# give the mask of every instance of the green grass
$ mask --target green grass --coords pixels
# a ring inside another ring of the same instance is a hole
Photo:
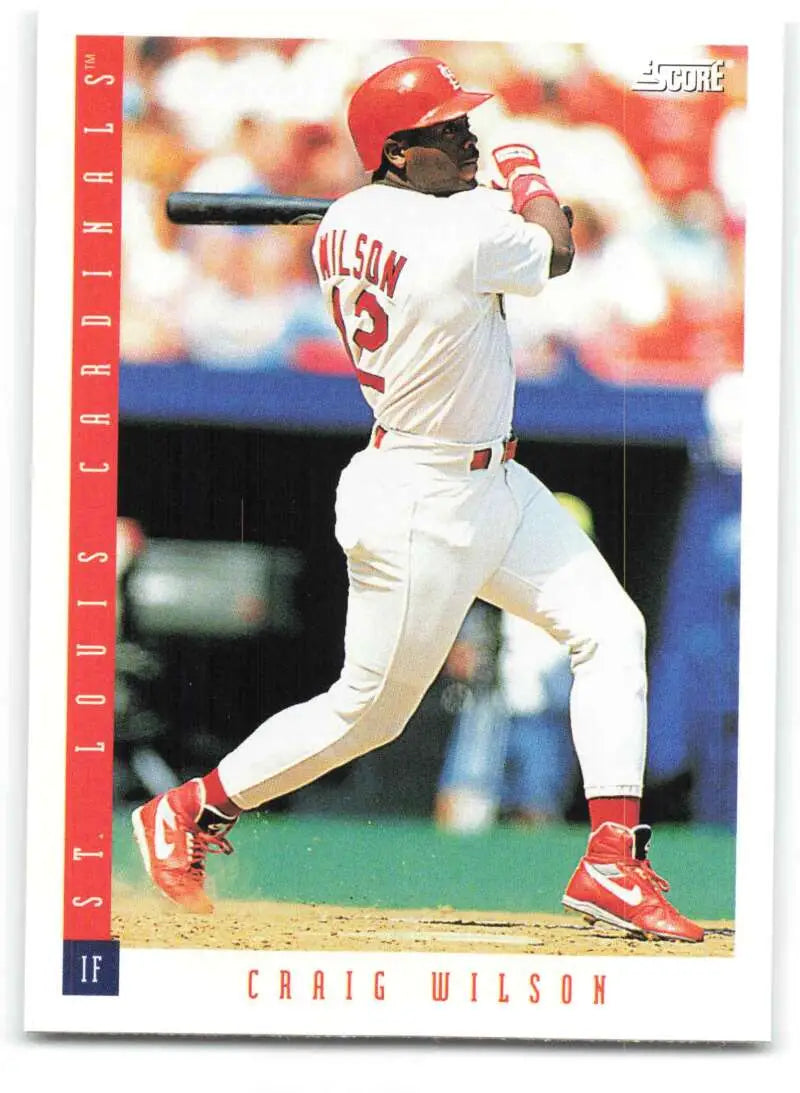
[[[558,911],[562,891],[586,844],[586,829],[581,826],[561,825],[532,830],[501,826],[477,835],[457,835],[441,832],[430,821],[384,820],[374,821],[255,813],[243,816],[233,834],[236,854],[209,858],[209,872],[217,899],[260,899],[377,907],[433,907],[517,911]],[[735,843],[730,832],[714,828],[663,825],[656,830],[650,854],[655,870],[671,881],[671,897],[684,914],[703,919],[733,918]],[[116,817],[114,828],[114,876],[137,885],[145,874],[132,839],[127,812]]]

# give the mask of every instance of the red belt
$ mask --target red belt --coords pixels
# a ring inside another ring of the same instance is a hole
[[[489,468],[492,456],[492,448],[481,448],[473,451],[472,457],[469,468],[471,471]],[[501,464],[514,459],[518,444],[518,440],[513,434],[503,442],[503,449],[501,457]],[[373,436],[373,446],[379,449],[387,431],[383,426],[376,425]]]

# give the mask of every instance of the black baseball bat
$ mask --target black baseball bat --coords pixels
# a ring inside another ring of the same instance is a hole
[[[332,202],[332,199],[324,199],[277,195],[185,192],[173,192],[167,197],[166,206],[168,218],[175,223],[193,225],[293,225],[318,223]]]

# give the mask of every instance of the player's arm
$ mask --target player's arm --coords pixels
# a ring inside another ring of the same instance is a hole
[[[505,145],[494,149],[492,154],[498,171],[512,197],[512,209],[528,222],[543,227],[552,239],[552,250],[549,273],[551,278],[566,274],[571,267],[574,254],[574,244],[571,232],[571,211],[561,206],[558,198],[543,175],[537,154],[527,145]]]
[[[540,225],[548,232],[553,242],[550,267],[550,278],[557,277],[570,271],[574,255],[574,244],[571,232],[571,224],[565,209],[555,200],[541,196],[528,200],[520,210],[520,214],[527,222]]]

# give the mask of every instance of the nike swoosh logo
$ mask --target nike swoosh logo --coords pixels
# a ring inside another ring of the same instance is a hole
[[[165,860],[171,856],[175,849],[175,843],[167,838],[167,831],[176,832],[175,815],[165,796],[158,804],[154,819],[154,846],[156,857],[160,860]]]
[[[638,906],[642,901],[642,893],[638,884],[629,889],[618,884],[598,870],[588,862],[584,862],[584,866],[590,877],[617,898],[632,907]]]

